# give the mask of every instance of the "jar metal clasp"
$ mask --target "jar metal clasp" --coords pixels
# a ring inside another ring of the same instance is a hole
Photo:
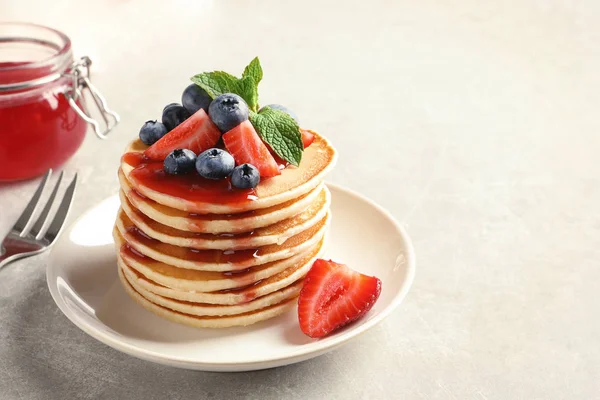
[[[101,139],[106,139],[108,134],[113,130],[120,120],[119,115],[108,107],[106,100],[95,86],[90,82],[90,70],[91,60],[87,55],[74,62],[71,66],[63,75],[72,78],[72,83],[71,88],[65,95],[71,107],[76,111],[79,116],[92,126],[97,137]],[[84,95],[86,91],[92,99],[104,123],[102,124],[92,117]]]

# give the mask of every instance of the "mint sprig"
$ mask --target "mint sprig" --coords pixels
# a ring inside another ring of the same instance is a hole
[[[226,93],[235,93],[245,100],[250,110],[250,121],[263,141],[281,158],[293,165],[298,166],[302,157],[303,147],[300,129],[295,120],[284,112],[266,107],[259,111],[258,98],[258,85],[263,77],[263,71],[257,56],[245,68],[241,78],[232,75],[222,71],[217,71],[198,74],[190,78],[193,82],[202,88],[213,98]]]
[[[252,111],[258,111],[258,84],[262,78],[263,74],[259,59],[255,57],[244,71],[242,78],[238,78],[228,73],[221,71],[217,71],[198,74],[192,77],[191,80],[206,91],[213,99],[218,96],[225,93],[233,93],[238,95],[244,99]]]
[[[258,86],[263,77],[263,71],[259,61],[258,57],[255,57],[244,70],[243,74],[241,78],[252,77]]]
[[[304,149],[299,126],[291,116],[284,112],[267,107],[265,107],[258,113],[250,113],[250,121],[263,141],[267,143],[278,156],[295,166],[299,166],[302,158],[302,153]]]

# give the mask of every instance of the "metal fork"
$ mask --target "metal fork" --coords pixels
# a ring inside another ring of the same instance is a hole
[[[11,230],[0,245],[0,268],[15,260],[41,253],[49,248],[59,235],[66,219],[72,202],[76,186],[77,178],[77,173],[67,188],[60,204],[53,218],[50,223],[49,214],[57,194],[63,175],[62,171],[59,176],[52,192],[35,223],[31,226],[32,218],[48,180],[52,174],[52,170],[48,170],[27,206]]]

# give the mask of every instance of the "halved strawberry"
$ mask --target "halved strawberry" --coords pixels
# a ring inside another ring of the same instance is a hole
[[[223,139],[225,146],[228,151],[234,158],[237,165],[248,163],[253,165],[259,170],[261,177],[272,177],[280,174],[278,166],[268,149],[256,132],[249,120],[247,120],[224,134]]]
[[[330,260],[317,259],[306,276],[299,296],[298,309],[298,316],[301,329],[306,335],[315,338],[323,337],[332,331],[360,318],[373,307],[381,292],[381,281],[377,278],[364,275],[353,270],[345,265],[336,263]]]
[[[279,170],[282,170],[286,168],[289,164],[289,163],[276,154],[273,150],[269,145],[265,143],[265,144],[271,155],[275,161],[278,166]]]
[[[221,136],[220,131],[210,119],[207,113],[202,108],[156,142],[145,151],[144,155],[153,160],[164,160],[169,153],[176,149],[188,149],[192,151],[197,155],[206,150],[215,146]]]
[[[314,133],[312,131],[308,130],[301,129],[302,139],[303,145],[305,149],[309,147],[313,142],[315,137]]]
[[[271,151],[271,155],[272,155],[280,170],[283,169],[288,166],[289,163],[277,155],[276,153],[272,152]]]

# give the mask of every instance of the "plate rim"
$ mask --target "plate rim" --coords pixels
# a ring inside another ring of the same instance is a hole
[[[390,304],[378,314],[363,324],[332,338],[316,342],[312,342],[309,350],[303,349],[303,346],[289,354],[262,360],[253,360],[245,362],[211,362],[201,361],[179,356],[172,356],[143,348],[120,340],[112,334],[95,328],[83,318],[70,310],[58,292],[58,285],[52,285],[51,282],[56,282],[58,275],[53,273],[56,268],[52,249],[46,270],[46,281],[53,300],[62,313],[77,327],[95,339],[116,350],[141,359],[157,363],[181,368],[211,371],[245,371],[275,367],[302,361],[316,357],[339,347],[369,330],[380,323],[386,318],[399,306],[406,296],[413,283],[416,271],[416,262],[413,244],[406,230],[394,217],[389,211],[367,197],[351,189],[326,181],[327,186],[335,191],[339,191],[366,203],[384,215],[392,224],[399,233],[405,248],[406,272],[406,278],[401,288],[393,297]],[[93,209],[108,199],[118,195],[114,194],[98,202],[81,213],[67,228],[63,233],[67,232]]]

